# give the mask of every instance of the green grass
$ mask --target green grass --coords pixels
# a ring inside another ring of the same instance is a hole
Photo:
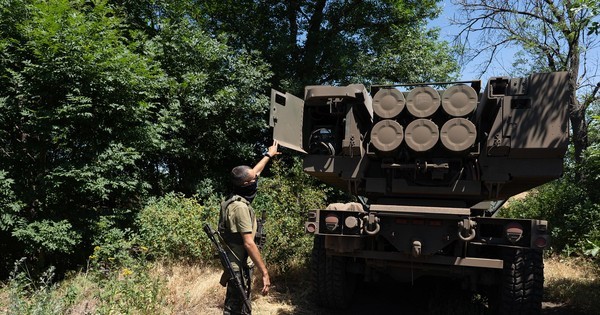
[[[61,314],[159,314],[166,303],[163,298],[165,292],[164,279],[153,277],[149,272],[150,264],[139,262],[137,264],[112,270],[100,269],[94,269],[69,275],[62,281],[54,283],[54,272],[52,268],[37,278],[31,276],[25,262],[21,261],[15,264],[15,268],[8,282],[0,287],[0,314],[38,314],[42,315]]]

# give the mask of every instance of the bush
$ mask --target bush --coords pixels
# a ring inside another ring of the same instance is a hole
[[[552,237],[552,245],[553,249],[560,251],[568,247],[573,247],[577,246],[589,236],[594,231],[600,231],[600,208],[597,204],[593,204],[587,197],[585,191],[578,187],[567,181],[557,181],[541,187],[533,191],[524,199],[512,202],[506,208],[501,210],[500,215],[504,217],[519,218],[527,218],[544,219],[549,221]]]
[[[127,260],[128,264],[113,264],[113,269],[104,269],[93,257],[91,268],[59,282],[54,282],[54,270],[52,266],[38,278],[33,277],[24,259],[17,261],[8,283],[6,300],[0,300],[0,312],[5,311],[9,314],[147,314],[163,314],[167,304],[166,299],[166,286],[164,280],[153,275],[150,271],[150,266],[142,255]],[[2,304],[6,302],[6,309]]]
[[[122,229],[118,228],[116,223],[113,218],[106,216],[100,218],[96,225],[97,235],[94,241],[94,247],[93,254],[89,256],[89,262],[94,270],[102,270],[106,271],[118,269],[122,266],[135,264],[139,255],[134,255],[140,253],[145,256],[146,248],[138,245],[139,241],[137,236],[130,228]]]
[[[328,192],[333,190],[318,183],[303,171],[302,164],[299,159],[295,159],[289,168],[281,160],[276,160],[271,166],[271,170],[274,175],[270,178],[261,178],[259,182],[259,191],[255,200],[252,205],[258,218],[266,210],[266,220],[265,229],[267,233],[267,240],[263,254],[269,264],[274,264],[284,270],[296,262],[302,262],[309,257],[312,246],[312,236],[304,233],[304,225],[307,211],[311,209],[323,208],[326,202]]]
[[[500,215],[504,217],[545,219],[549,221],[552,237],[552,247],[554,251],[571,253],[575,251],[592,256],[597,256],[598,251],[594,249],[600,245],[600,195],[599,191],[600,167],[600,155],[597,146],[591,146],[586,153],[584,161],[580,166],[567,165],[564,177],[531,191],[525,199],[512,202],[505,208],[501,210]]]
[[[207,205],[203,206],[194,198],[187,198],[180,194],[171,193],[159,198],[153,198],[140,212],[137,217],[136,222],[139,232],[139,243],[148,248],[148,254],[156,258],[181,259],[209,259],[214,252],[211,243],[202,228],[204,222],[210,223],[214,228],[218,219],[218,198],[214,196],[207,197]]]
[[[274,161],[270,169],[273,176],[260,178],[258,194],[252,205],[258,219],[265,211],[266,219],[265,229],[267,234],[267,243],[261,253],[269,265],[284,270],[295,263],[303,263],[309,256],[312,245],[312,236],[304,232],[305,215],[309,209],[324,208],[328,194],[337,196],[334,190],[318,183],[304,172],[300,159],[293,159],[291,166],[280,160]],[[159,258],[203,260],[209,260],[215,251],[202,229],[203,223],[208,222],[216,229],[220,210],[220,203],[224,198],[212,193],[199,202],[196,198],[187,198],[179,194],[168,194],[161,198],[155,198],[139,213],[136,221],[139,233],[139,244],[148,247],[150,255]]]
[[[105,1],[92,2],[63,0],[34,1],[11,0],[0,3],[0,52],[0,169],[0,200],[9,197],[10,207],[0,207],[0,249],[10,249],[10,255],[0,255],[0,268],[8,265],[15,257],[26,256],[42,270],[51,264],[57,266],[58,273],[84,262],[92,239],[90,228],[100,216],[113,214],[139,207],[149,188],[144,179],[147,174],[139,166],[143,152],[154,149],[153,144],[162,142],[156,129],[160,123],[155,119],[158,93],[167,86],[159,63],[135,48],[137,40],[146,40],[127,32],[117,8]],[[24,211],[14,211],[20,206]]]
[[[24,258],[15,262],[13,271],[11,272],[8,285],[9,298],[7,310],[9,314],[64,314],[72,301],[65,299],[55,297],[57,285],[53,283],[54,273],[54,267],[50,268],[37,279],[33,278]]]
[[[96,314],[150,314],[161,313],[161,309],[166,302],[164,297],[165,286],[162,280],[152,276],[149,271],[151,265],[148,261],[147,257],[149,250],[142,238],[131,229],[121,229],[117,227],[113,218],[107,216],[100,219],[96,226],[98,231],[93,254],[89,256],[88,269],[85,274],[80,275],[67,283],[67,287],[62,294],[67,296],[74,295],[77,301],[86,305],[86,312],[88,303],[84,300],[89,299],[95,300],[90,311]],[[83,282],[87,289],[79,290],[79,282]]]
[[[165,280],[152,276],[149,271],[150,265],[146,263],[142,260],[135,264],[114,271],[105,276],[99,274],[95,274],[95,282],[98,286],[93,297],[99,301],[94,314],[159,314],[167,303],[166,298],[166,287]]]

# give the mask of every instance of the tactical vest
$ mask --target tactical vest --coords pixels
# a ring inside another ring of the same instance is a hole
[[[221,208],[218,229],[224,240],[229,244],[235,244],[242,245],[243,243],[242,237],[240,233],[232,233],[230,228],[228,225],[228,215],[229,211],[228,208],[233,202],[238,201],[242,202],[247,205],[248,209],[249,209],[252,222],[252,229],[254,232],[254,225],[256,220],[254,212],[249,202],[244,198],[238,195],[232,194],[226,200],[221,203]]]

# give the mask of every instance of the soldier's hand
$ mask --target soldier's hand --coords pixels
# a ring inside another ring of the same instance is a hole
[[[268,273],[264,273],[262,277],[263,283],[262,294],[265,295],[268,293],[271,285],[270,280]]]
[[[277,140],[274,140],[272,146],[271,145],[268,149],[268,154],[272,157],[276,156],[277,155],[281,154],[281,152],[278,152],[278,145],[279,145]]]

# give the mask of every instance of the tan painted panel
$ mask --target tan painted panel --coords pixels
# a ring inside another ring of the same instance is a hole
[[[302,147],[303,140],[302,125],[303,121],[304,101],[301,99],[289,93],[284,94],[275,90],[271,90],[271,103],[269,123],[273,129],[273,138],[278,141],[280,145],[303,153],[307,153]]]

